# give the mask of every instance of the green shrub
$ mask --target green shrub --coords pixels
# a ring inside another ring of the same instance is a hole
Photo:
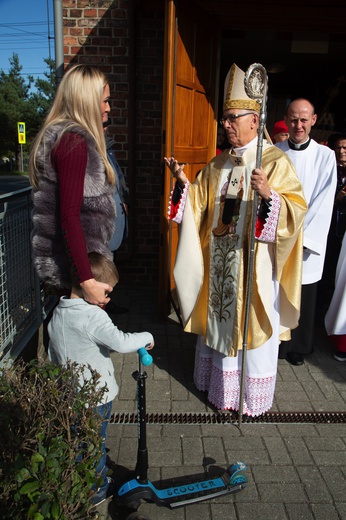
[[[20,520],[29,519],[37,520],[46,519],[72,520],[96,517],[96,512],[90,501],[93,484],[97,487],[101,484],[101,479],[96,476],[95,471],[101,455],[100,417],[92,412],[102,398],[105,389],[97,390],[98,373],[92,372],[92,380],[85,379],[83,386],[77,390],[78,375],[83,368],[71,363],[66,368],[45,362],[34,361],[28,364],[21,362],[2,369],[0,376],[0,502],[2,519]]]

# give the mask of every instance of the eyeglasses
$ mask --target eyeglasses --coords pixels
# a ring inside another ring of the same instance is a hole
[[[249,115],[253,115],[253,112],[247,112],[249,113],[237,114],[230,114],[229,116],[221,118],[220,121],[221,124],[224,125],[227,123],[230,124],[236,122],[237,119],[241,117]]]

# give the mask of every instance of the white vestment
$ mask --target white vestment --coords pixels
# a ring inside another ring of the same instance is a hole
[[[325,317],[325,326],[328,335],[346,335],[346,232],[343,239],[343,240],[336,271],[335,284],[335,290],[328,310]]]
[[[320,145],[312,139],[307,148],[303,150],[291,149],[287,141],[274,144],[286,153],[295,166],[298,177],[302,185],[305,199],[309,207],[304,220],[303,247],[303,266],[302,285],[311,284],[320,280],[322,275],[329,229],[332,215],[337,179],[337,167],[334,151],[324,145]]]

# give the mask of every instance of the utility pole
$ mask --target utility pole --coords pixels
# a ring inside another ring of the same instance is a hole
[[[54,15],[55,51],[56,73],[56,86],[58,87],[60,83],[63,76],[64,70],[64,54],[63,33],[63,29],[62,0],[54,0]]]
[[[49,7],[49,0],[46,0],[47,11],[47,15],[48,33],[48,42],[49,56],[49,60],[51,60],[51,48],[50,41],[52,38],[50,34],[50,24]]]

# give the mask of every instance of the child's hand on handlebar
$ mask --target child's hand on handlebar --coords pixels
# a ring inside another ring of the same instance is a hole
[[[150,344],[148,344],[145,346],[146,350],[151,350],[154,346],[155,345],[154,341]]]

